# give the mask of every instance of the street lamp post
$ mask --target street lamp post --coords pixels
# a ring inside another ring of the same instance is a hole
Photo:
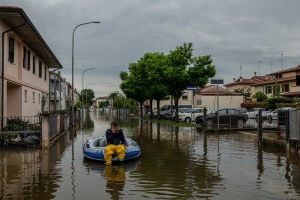
[[[93,67],[94,68],[90,68],[83,70],[82,75],[82,90],[81,91],[83,91],[84,87],[83,89],[84,85],[84,75],[87,71],[97,69]],[[81,93],[82,93],[83,92],[81,92]]]
[[[90,22],[78,24],[73,30],[72,37],[72,101],[71,99],[72,106],[71,104],[72,112],[72,127],[74,124],[74,37],[76,29],[80,27],[81,26],[90,24],[95,23],[101,23],[98,21],[92,21]]]
[[[86,85],[85,89],[86,91],[85,100],[86,106],[87,104],[87,87],[91,85],[94,85],[94,83],[90,83]]]
[[[22,27],[28,23],[26,22],[8,29],[2,32],[2,65],[1,82],[1,125],[0,130],[2,130],[4,123],[4,37],[5,33],[7,33],[11,31],[15,30],[21,27]]]

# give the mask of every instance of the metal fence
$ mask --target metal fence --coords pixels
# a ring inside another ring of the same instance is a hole
[[[39,116],[19,116],[15,117],[4,117],[2,118],[4,123],[3,122],[4,127],[0,131],[0,144],[3,145],[24,145],[37,146],[42,143],[41,142],[42,126],[41,121],[41,117]]]
[[[24,131],[28,132],[32,132],[41,131],[41,117],[39,116],[19,116],[15,117],[3,117],[4,126],[1,131],[2,132],[24,132]],[[0,118],[1,120],[3,119],[1,118]]]

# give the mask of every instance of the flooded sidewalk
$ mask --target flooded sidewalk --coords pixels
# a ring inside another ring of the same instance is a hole
[[[255,138],[244,134],[232,133],[217,134],[213,133],[204,134],[193,127],[176,127],[172,125],[164,125],[147,121],[142,121],[136,118],[118,120],[126,136],[135,139],[142,149],[142,157],[137,160],[107,167],[102,163],[94,162],[84,159],[82,152],[82,144],[87,138],[104,135],[111,122],[114,118],[95,111],[91,113],[91,117],[86,120],[74,139],[70,133],[66,134],[53,146],[49,150],[12,148],[0,150],[0,199],[90,199],[94,198],[101,199],[163,199],[278,199],[300,199],[300,159],[297,154],[289,153],[279,148],[273,147],[267,147],[259,148]]]

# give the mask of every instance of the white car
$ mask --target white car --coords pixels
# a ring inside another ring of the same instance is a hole
[[[179,113],[179,120],[182,121],[188,122],[195,121],[196,117],[201,116],[203,116],[204,108],[194,108],[188,111]],[[210,112],[208,109],[207,114],[211,113]]]
[[[278,108],[268,113],[267,118],[270,123],[272,120],[277,120],[278,116],[278,111],[283,110],[292,110],[296,108],[290,107],[280,107],[282,108]]]
[[[249,119],[257,118],[258,114],[259,114],[259,110],[262,110],[262,116],[263,118],[267,118],[267,117],[270,112],[271,111],[267,111],[263,108],[253,108],[251,109],[246,113]]]

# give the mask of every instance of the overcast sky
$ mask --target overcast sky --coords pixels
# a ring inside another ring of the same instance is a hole
[[[106,95],[112,91],[119,90],[120,81],[119,76],[120,71],[127,70],[129,63],[137,60],[146,52],[158,51],[167,52],[183,42],[193,42],[195,51],[194,55],[211,54],[217,67],[217,77],[224,78],[226,83],[230,82],[234,77],[238,77],[240,72],[240,65],[242,65],[242,77],[251,77],[255,71],[259,73],[258,64],[261,60],[261,75],[281,69],[280,54],[283,53],[283,61],[284,69],[300,64],[300,24],[299,15],[300,1],[295,0],[178,0],[33,0],[0,0],[2,5],[15,5],[23,8],[29,17],[63,65],[62,73],[70,82],[71,72],[71,36],[73,28],[79,23],[97,19],[102,23],[90,25],[81,28],[76,32],[75,47],[75,86],[81,90],[81,74],[83,69],[96,66],[97,70],[86,73],[85,83],[95,83],[89,87],[95,90],[98,96]]]

